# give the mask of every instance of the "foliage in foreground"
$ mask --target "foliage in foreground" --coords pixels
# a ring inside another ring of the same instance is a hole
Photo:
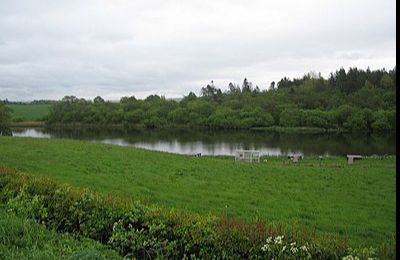
[[[395,244],[385,244],[374,249],[350,249],[346,241],[332,236],[318,236],[305,230],[295,228],[289,231],[276,226],[269,226],[262,222],[245,222],[214,216],[201,216],[180,211],[164,209],[143,205],[139,203],[114,197],[104,197],[86,190],[73,189],[69,186],[61,186],[47,179],[33,178],[19,174],[5,168],[0,168],[0,200],[12,211],[18,215],[31,218],[59,232],[66,232],[79,235],[96,240],[111,247],[122,255],[131,258],[181,258],[254,259],[264,259],[268,258],[281,259],[338,259],[351,256],[356,256],[362,259],[369,257],[378,257],[382,259],[395,259]]]
[[[117,253],[105,248],[105,246],[86,238],[80,238],[65,234],[57,234],[56,232],[48,230],[43,226],[31,220],[19,217],[10,212],[6,212],[3,208],[0,208],[0,259],[35,259],[39,260],[48,259],[99,259],[121,259]]]

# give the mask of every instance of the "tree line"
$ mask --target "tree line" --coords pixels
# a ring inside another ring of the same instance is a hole
[[[370,69],[362,70],[354,67],[346,70],[342,68],[332,73],[325,79],[320,74],[308,73],[300,78],[290,79],[286,77],[277,82],[271,82],[269,88],[262,90],[245,78],[241,86],[230,82],[225,91],[215,86],[213,82],[202,88],[199,95],[191,92],[179,101],[167,99],[163,96],[151,95],[143,99],[138,99],[133,96],[121,98],[119,102],[106,101],[99,96],[91,100],[66,95],[61,101],[52,105],[47,121],[48,125],[59,124],[76,124],[123,125],[127,126],[138,125],[150,128],[157,128],[179,126],[239,129],[276,126],[287,127],[316,127],[326,129],[336,129],[362,132],[396,130],[396,67],[388,71],[384,69],[371,71]]]

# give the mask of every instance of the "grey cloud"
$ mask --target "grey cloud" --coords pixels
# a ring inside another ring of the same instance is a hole
[[[115,100],[124,95],[135,95],[141,97],[154,93],[173,97],[181,96],[189,91],[197,91],[212,79],[224,89],[230,81],[240,82],[245,76],[260,86],[267,86],[271,80],[279,80],[282,76],[298,77],[310,70],[319,71],[326,75],[340,67],[357,66],[375,68],[392,68],[395,64],[395,1],[356,0],[350,1],[299,1],[289,0],[276,2],[255,0],[250,2],[241,0],[197,1],[103,1],[99,0],[81,1],[11,1],[3,0],[0,10],[0,99],[27,100],[46,98],[58,99],[65,95],[75,95],[89,98],[99,95]]]

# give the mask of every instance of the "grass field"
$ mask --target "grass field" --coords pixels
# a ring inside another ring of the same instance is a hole
[[[12,110],[12,120],[15,121],[39,121],[43,119],[44,117],[48,115],[49,111],[50,105],[46,104],[12,104],[8,105]]]
[[[232,158],[198,158],[124,147],[69,140],[0,137],[0,165],[16,168],[20,171],[35,175],[48,176],[58,181],[81,187],[87,187],[100,192],[132,197],[146,202],[203,213],[220,213],[247,219],[260,218],[269,221],[290,225],[297,224],[304,225],[319,232],[333,233],[349,237],[353,245],[366,245],[380,243],[395,234],[396,200],[396,161],[395,157],[380,159],[369,158],[358,161],[353,165],[347,165],[345,158],[326,158],[321,162],[314,158],[307,158],[298,165],[289,164],[284,157],[269,158],[260,164],[235,163]]]
[[[70,235],[64,234],[59,234],[54,231],[47,230],[44,226],[38,224],[33,221],[19,217],[0,208],[0,259],[36,259],[40,260],[47,259],[121,259],[116,252],[109,250],[104,246],[94,241],[87,239],[78,239]]]

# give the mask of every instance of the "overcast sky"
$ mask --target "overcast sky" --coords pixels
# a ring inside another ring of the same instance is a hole
[[[375,69],[392,69],[396,64],[396,25],[396,0],[281,0],[277,1],[237,0],[133,0],[77,0],[59,1],[55,0],[39,1],[0,0],[0,99],[19,100],[60,99],[67,94],[85,98],[92,98],[99,95],[108,100],[118,100],[123,96],[145,97],[150,94],[157,94],[169,97],[181,97],[191,91],[199,93],[201,87],[213,80],[216,86],[225,90],[229,82],[241,83],[245,77],[263,90],[273,81],[277,81],[283,77],[300,77],[310,71],[321,72],[324,77],[341,67],[347,69],[351,66]]]

